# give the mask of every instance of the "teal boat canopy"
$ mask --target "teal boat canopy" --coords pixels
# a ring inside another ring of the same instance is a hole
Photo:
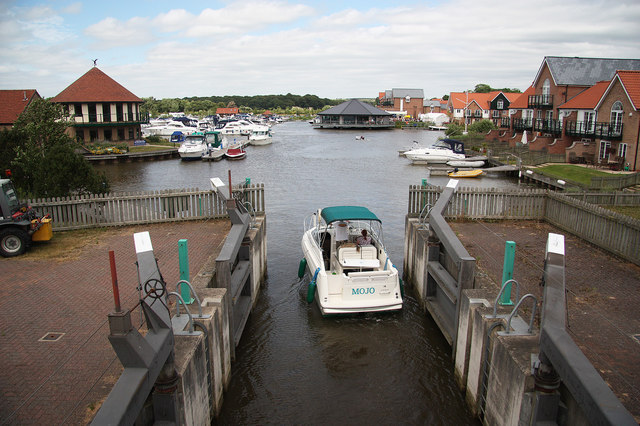
[[[322,208],[321,215],[327,224],[337,221],[356,220],[371,220],[381,222],[374,213],[365,207],[357,206],[337,206],[333,207]]]

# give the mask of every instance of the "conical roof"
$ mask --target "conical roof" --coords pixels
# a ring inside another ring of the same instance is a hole
[[[392,115],[385,111],[368,104],[355,99],[353,99],[319,113],[319,115],[341,115],[364,116],[387,116]]]
[[[96,67],[93,67],[86,73],[53,98],[51,102],[62,103],[102,102],[142,102],[142,100]]]

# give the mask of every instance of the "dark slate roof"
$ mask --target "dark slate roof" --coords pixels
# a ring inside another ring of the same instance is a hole
[[[424,93],[423,89],[416,89],[396,88],[392,88],[392,98],[406,98],[407,96],[411,98],[424,98]]]
[[[566,85],[591,86],[595,85],[598,81],[610,81],[614,76],[617,70],[640,70],[640,59],[619,59],[597,58],[565,57],[545,57],[534,83],[537,82],[545,62],[548,66],[554,81],[557,86]]]
[[[319,113],[319,115],[344,115],[367,116],[387,116],[392,115],[387,112],[371,105],[358,100],[352,99],[336,106]]]
[[[96,67],[93,67],[50,101],[57,103],[88,102],[142,102],[142,100]]]

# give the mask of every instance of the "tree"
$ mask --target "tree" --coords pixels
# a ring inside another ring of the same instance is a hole
[[[477,93],[488,93],[492,91],[493,89],[489,86],[491,85],[483,84],[477,84],[475,87],[474,92]]]
[[[76,150],[77,146],[72,139],[65,133],[66,125],[61,108],[43,99],[34,99],[17,120],[11,132],[18,141],[14,149],[14,155],[10,162],[14,184],[23,196],[34,197],[58,197],[81,193],[105,193],[109,188],[106,176],[97,174],[91,166]]]

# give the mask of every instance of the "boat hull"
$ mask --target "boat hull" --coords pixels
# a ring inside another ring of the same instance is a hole
[[[360,313],[394,311],[402,309],[403,303],[398,272],[390,261],[377,270],[359,272],[355,271],[351,272],[326,270],[320,247],[313,241],[312,230],[304,233],[302,241],[302,247],[310,277],[315,277],[315,293],[314,298],[323,316],[344,315]]]
[[[479,169],[474,169],[476,170],[469,170],[450,172],[448,174],[449,177],[460,178],[472,178],[481,176],[483,173],[483,171]]]

